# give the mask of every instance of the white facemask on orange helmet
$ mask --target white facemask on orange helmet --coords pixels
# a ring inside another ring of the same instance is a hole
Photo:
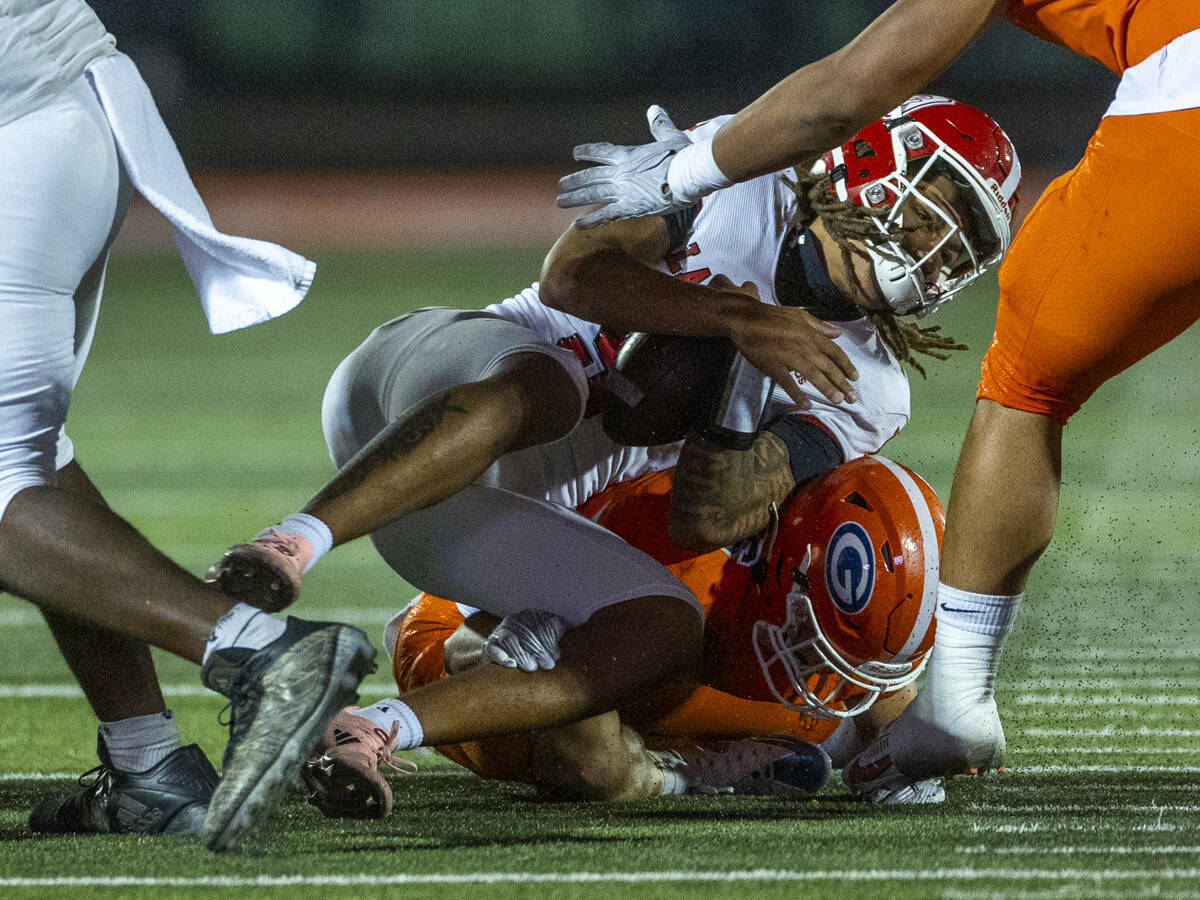
[[[763,607],[772,611],[770,618],[757,621],[752,632],[755,651],[771,694],[781,703],[817,718],[845,718],[864,712],[881,695],[908,685],[918,677],[933,643],[940,546],[944,525],[944,510],[931,487],[906,467],[876,455],[853,460],[804,487],[784,507],[767,561],[766,576],[761,586]]]

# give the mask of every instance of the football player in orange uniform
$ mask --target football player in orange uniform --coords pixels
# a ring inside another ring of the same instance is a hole
[[[1052,537],[1058,504],[1063,426],[1100,385],[1182,332],[1200,316],[1200,209],[1165,199],[1195,196],[1200,180],[1200,3],[1158,0],[897,0],[846,47],[793,73],[736,116],[707,143],[687,141],[657,107],[650,110],[655,143],[633,148],[585,144],[576,157],[606,164],[565,178],[559,205],[609,204],[579,221],[583,225],[689,205],[714,188],[777,169],[839,140],[928,83],[994,21],[1005,18],[1031,33],[1096,60],[1121,76],[1119,88],[1077,167],[1052,183],[1027,218],[1000,273],[1000,300],[994,339],[983,362],[977,406],[961,452],[949,506],[938,610],[938,638],[922,695],[842,777],[861,788],[903,784],[932,774],[990,767],[1001,762],[1006,743],[993,696],[1001,644],[1013,626],[1028,574]],[[1156,227],[1169,216],[1170,230]]]
[[[624,800],[690,790],[744,789],[755,793],[820,788],[832,763],[840,767],[910,700],[933,637],[938,549],[945,515],[933,490],[909,469],[881,457],[860,457],[803,486],[789,499],[768,530],[734,550],[696,554],[681,549],[666,536],[672,470],[661,471],[607,489],[577,511],[655,557],[692,589],[705,609],[704,652],[694,669],[650,696],[584,721],[552,729],[497,736],[437,748],[446,756],[484,777],[528,782],[562,795],[583,799]],[[500,618],[422,593],[390,622],[385,638],[401,694],[489,660],[488,641]],[[374,765],[391,761],[392,737],[350,709],[338,716],[305,776],[316,803],[330,816],[383,816],[390,808],[390,789]],[[508,649],[553,654],[553,636],[528,633]],[[941,800],[941,783],[928,783],[901,799],[922,802]],[[371,766],[346,765],[348,755],[370,757]]]

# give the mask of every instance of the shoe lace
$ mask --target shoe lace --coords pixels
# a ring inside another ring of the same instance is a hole
[[[395,747],[399,729],[399,722],[393,722],[391,729],[386,733],[379,727],[374,728],[375,735],[381,739],[381,743],[374,749],[377,757],[377,765],[384,765],[402,774],[409,775],[415,775],[419,767],[414,761],[396,755],[397,751]]]
[[[257,545],[263,545],[282,555],[293,558],[299,558],[302,554],[299,539],[294,535],[272,527],[266,529],[253,539],[253,543]]]
[[[230,733],[228,742],[230,746],[238,744],[244,736],[247,728],[244,718],[239,714],[239,710],[243,709],[250,700],[253,692],[251,688],[238,680],[232,685],[228,703],[218,713],[218,724],[229,728]]]

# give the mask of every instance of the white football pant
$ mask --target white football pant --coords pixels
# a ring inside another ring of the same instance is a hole
[[[0,517],[18,492],[28,487],[56,483],[56,470],[71,461],[74,451],[63,430],[71,396],[89,351],[100,302],[108,251],[124,217],[131,196],[109,127],[93,91],[82,76],[48,104],[0,127]]]

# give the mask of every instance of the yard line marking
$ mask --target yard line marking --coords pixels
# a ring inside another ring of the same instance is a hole
[[[1128,690],[1140,687],[1170,690],[1195,689],[1200,687],[1200,678],[1190,676],[1184,677],[1168,675],[1143,677],[1112,677],[1094,678],[1061,676],[1063,677],[1030,679],[1010,682],[1002,686],[1008,690],[1029,692],[1043,690],[1053,690],[1068,687],[1077,690],[1095,689],[1100,690]]]
[[[967,846],[955,846],[954,852],[966,855],[973,854],[996,854],[1031,855],[1044,854],[1065,855],[1088,854],[1117,855],[1144,855],[1200,854],[1200,846],[1165,846],[1133,847],[1126,845],[1109,846],[1105,847],[1081,845],[1077,846],[1056,846],[1050,847],[1022,846],[997,847],[984,844]]]
[[[1200,868],[1172,869],[981,869],[963,867],[919,870],[772,870],[603,872],[497,872],[366,875],[362,874],[334,875],[186,876],[169,877],[114,876],[0,877],[0,887],[266,887],[300,885],[343,886],[369,886],[443,884],[490,884],[703,882],[904,881],[1004,879],[1008,880],[1083,881],[1098,884],[1105,881],[1191,880],[1200,878]]]
[[[1038,746],[1024,747],[1020,745],[1013,745],[1020,752],[1056,754],[1109,754],[1113,753],[1170,754],[1195,754],[1200,753],[1200,747],[1141,747],[1119,746],[1089,747],[1048,747]]]
[[[80,698],[84,695],[78,686],[67,684],[27,684],[23,685],[0,685],[0,699],[47,698]],[[200,684],[175,684],[160,686],[165,697],[219,697],[216,693]],[[385,697],[396,694],[395,684],[374,684],[366,683],[359,686],[360,695]]]
[[[1200,696],[1187,694],[1179,695],[1160,693],[1139,696],[1042,692],[1029,692],[1016,695],[1012,700],[1019,705],[1039,704],[1069,704],[1089,706],[1141,706],[1146,705],[1179,706],[1193,706],[1200,705]]]
[[[385,625],[399,610],[401,606],[387,608],[373,607],[362,608],[346,607],[319,609],[320,608],[306,609],[306,616],[311,619]],[[44,626],[46,621],[35,607],[29,605],[21,608],[0,609],[0,627],[21,627]]]
[[[1042,804],[1016,805],[989,803],[971,803],[967,806],[972,809],[991,813],[1006,812],[1027,814],[1031,813],[1112,812],[1113,806],[1105,804]],[[1138,805],[1120,806],[1119,811],[1123,813],[1142,812],[1159,814],[1165,812],[1200,812],[1200,804],[1152,804],[1146,805]]]
[[[1031,774],[1079,773],[1117,774],[1134,773],[1161,773],[1200,774],[1200,766],[1148,765],[1039,765],[1006,767],[1006,772],[1013,772]]]
[[[1170,728],[1151,728],[1144,726],[1133,729],[1118,729],[1111,725],[1098,729],[1046,728],[1036,727],[1019,729],[1020,733],[1032,736],[1045,737],[1126,737],[1145,736],[1164,737],[1168,736],[1183,737],[1200,737],[1200,729]]]

